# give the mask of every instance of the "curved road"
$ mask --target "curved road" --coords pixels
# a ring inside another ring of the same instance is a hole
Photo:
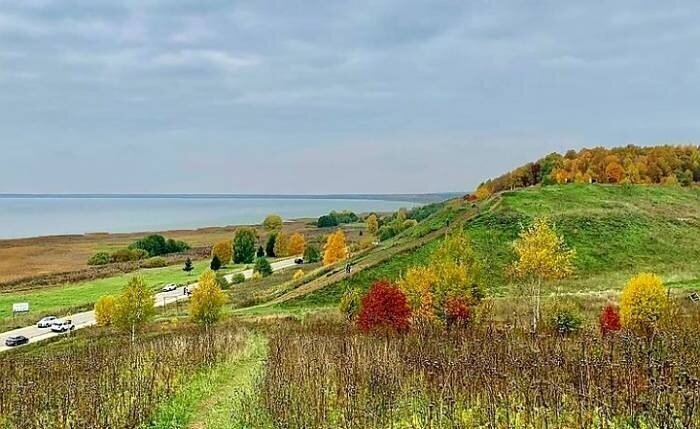
[[[0,334],[0,353],[16,347],[6,347],[5,342],[6,338],[12,335],[22,335],[29,338],[29,343],[34,343],[64,334],[51,332],[50,328],[38,328],[35,325],[4,332]],[[179,301],[188,299],[188,296],[184,294],[182,286],[171,292],[160,292],[155,295],[155,305],[158,307]],[[96,324],[94,311],[86,311],[69,316],[75,326],[75,329],[80,329]],[[273,271],[278,271],[295,265],[294,261],[298,256],[281,260],[271,263]],[[225,277],[229,282],[235,274],[242,273],[247,279],[253,276],[253,269],[248,269],[241,272],[226,275]],[[196,287],[197,283],[191,283],[188,288]]]

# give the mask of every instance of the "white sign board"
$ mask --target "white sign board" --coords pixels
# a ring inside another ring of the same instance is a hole
[[[13,311],[13,313],[17,313],[28,312],[29,310],[29,303],[25,302],[23,303],[14,303],[12,307]]]

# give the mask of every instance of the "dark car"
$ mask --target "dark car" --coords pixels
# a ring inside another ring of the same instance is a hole
[[[8,337],[5,342],[5,345],[9,347],[16,346],[17,346],[28,343],[29,339],[27,337],[20,335],[14,335]]]
[[[305,261],[301,258],[298,258],[294,260],[295,264],[303,264],[304,262]]]

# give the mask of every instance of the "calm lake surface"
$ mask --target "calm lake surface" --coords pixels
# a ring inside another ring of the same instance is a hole
[[[126,232],[159,231],[175,229],[191,229],[208,226],[219,226],[260,223],[268,213],[277,213],[286,219],[320,216],[332,210],[351,210],[357,213],[373,211],[394,211],[401,207],[413,207],[417,203],[366,199],[267,198],[173,197],[118,197],[67,198],[63,197],[18,198],[2,197],[0,201],[0,239],[65,234],[79,234],[91,232]]]

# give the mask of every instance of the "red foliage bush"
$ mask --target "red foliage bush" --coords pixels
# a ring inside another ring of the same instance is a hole
[[[380,328],[393,330],[397,332],[407,332],[410,326],[410,319],[411,311],[404,293],[391,283],[384,281],[379,281],[374,283],[369,291],[362,300],[360,312],[357,319],[357,325],[362,331],[367,332]]]
[[[448,326],[465,326],[469,323],[471,316],[471,311],[467,300],[460,297],[456,297],[452,298],[449,298],[445,303],[444,309],[446,322]]]
[[[620,316],[618,308],[608,303],[603,309],[601,313],[599,321],[601,334],[605,335],[620,331],[621,327]]]

